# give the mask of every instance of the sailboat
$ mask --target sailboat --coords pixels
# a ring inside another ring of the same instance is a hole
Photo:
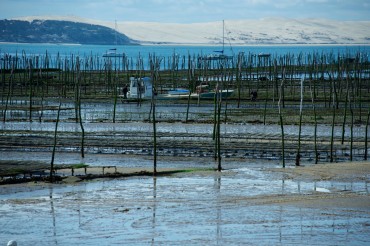
[[[228,56],[224,54],[224,49],[225,31],[225,27],[224,20],[222,21],[223,25],[223,31],[222,46],[222,50],[217,50],[213,51],[215,52],[214,54],[210,54],[204,57],[201,58],[204,60],[223,60],[232,59],[232,56]]]
[[[125,57],[125,53],[117,53],[117,48],[112,48],[105,52],[107,53],[103,54],[103,57],[120,58]],[[115,46],[117,46],[117,21],[115,21]]]

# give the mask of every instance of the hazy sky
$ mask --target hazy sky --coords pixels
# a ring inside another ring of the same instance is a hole
[[[339,20],[370,20],[370,0],[104,0],[100,1],[96,0],[0,0],[0,19],[28,16],[33,16],[56,15],[60,16],[71,15],[86,18],[109,21],[138,21],[161,22],[187,23],[202,22],[236,19],[258,19],[266,17],[309,18],[323,18]]]

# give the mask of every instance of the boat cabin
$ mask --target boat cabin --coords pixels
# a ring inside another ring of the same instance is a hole
[[[152,90],[153,90],[152,81],[150,77],[146,77],[140,78],[130,77],[130,86],[129,93],[128,97],[131,98],[142,98],[140,99],[147,98],[151,98],[153,93]]]

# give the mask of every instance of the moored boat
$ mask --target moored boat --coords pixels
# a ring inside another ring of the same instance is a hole
[[[102,55],[104,56],[103,57],[107,58],[111,57],[109,58],[121,58],[125,57],[125,53],[118,53],[117,54],[116,49],[111,49]]]

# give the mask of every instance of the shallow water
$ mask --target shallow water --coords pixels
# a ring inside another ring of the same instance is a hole
[[[86,139],[94,140],[93,144],[85,148],[86,154],[104,154],[109,155],[109,159],[104,163],[100,162],[100,165],[114,165],[119,166],[122,159],[129,160],[125,162],[133,161],[126,155],[148,155],[152,153],[151,145],[153,128],[152,123],[130,121],[122,123],[100,122],[93,122],[89,121],[83,123]],[[55,122],[27,122],[23,121],[19,122],[9,121],[11,122],[0,122],[0,128],[8,137],[15,138],[30,144],[25,146],[20,146],[16,144],[12,146],[4,145],[0,150],[0,160],[40,160],[49,162],[50,154],[45,157],[45,151],[51,152],[51,148],[43,145],[31,144],[39,139],[48,140],[55,130]],[[155,126],[160,139],[166,141],[167,145],[158,150],[159,155],[166,156],[204,157],[214,155],[208,150],[204,151],[198,147],[201,141],[211,141],[214,124],[200,124],[175,122],[171,123],[160,122]],[[234,143],[235,147],[238,147],[237,141],[254,142],[258,145],[262,142],[266,144],[272,139],[279,143],[281,136],[281,129],[279,125],[246,124],[221,124],[222,144],[226,145]],[[85,163],[91,165],[98,165],[100,159],[96,155],[82,159],[78,157],[79,145],[75,143],[70,145],[66,144],[56,151],[66,153],[57,153],[56,163],[65,164]],[[223,157],[255,158],[276,159],[280,158],[279,150],[266,152],[262,148],[257,151],[250,147],[239,151],[234,148],[222,153]],[[76,135],[81,136],[81,128],[79,123],[71,122],[60,122],[58,126],[58,132],[66,135],[62,137],[72,138]],[[329,125],[319,124],[317,128],[318,141],[330,141],[332,127]],[[284,129],[285,139],[291,141],[298,141],[299,125],[285,125]],[[315,130],[313,125],[303,125],[301,131],[303,141],[313,141]],[[334,151],[336,160],[348,160],[349,154],[349,147],[338,146]],[[134,105],[125,105],[119,110],[129,110],[141,112],[148,117],[148,104],[141,107]],[[353,136],[356,141],[364,141],[365,125],[353,128]],[[107,104],[89,104],[89,109],[97,111],[99,115],[108,111]],[[162,112],[174,115],[176,110],[182,110],[186,107],[173,105],[162,108]],[[364,154],[363,145],[356,145],[353,154],[355,160],[362,159]],[[314,157],[313,142],[312,149],[306,153],[302,153],[302,161],[312,161]],[[334,136],[338,142],[342,134],[342,125],[337,125],[334,129]],[[212,111],[212,106],[193,107],[199,112]],[[328,151],[322,150],[320,159],[327,161],[329,157]],[[344,136],[346,140],[350,139],[351,130],[347,125]],[[295,152],[291,151],[285,158],[295,159]],[[196,151],[192,147],[193,142],[198,144]],[[119,156],[110,158],[112,154],[119,154]],[[84,119],[89,118],[87,110]],[[97,141],[106,144],[96,145]],[[139,145],[130,143],[136,140]],[[125,145],[124,141],[131,142]],[[178,113],[183,117],[184,113]],[[367,136],[370,137],[370,130]],[[118,140],[115,142],[109,139]],[[188,144],[180,145],[184,142]]]
[[[111,103],[83,103],[82,110],[83,126],[86,135],[85,139],[89,139],[94,143],[84,149],[87,153],[122,154],[133,154],[146,155],[152,151],[146,144],[150,142],[152,138],[153,127],[152,123],[141,122],[148,119],[150,114],[150,104],[146,103],[140,107],[135,104],[118,104],[116,115],[117,123],[111,123],[113,118],[113,108]],[[159,155],[188,156],[196,156],[212,155],[208,148],[206,155],[200,150],[195,154],[190,147],[192,142],[210,141],[214,128],[214,124],[187,124],[179,122],[159,122],[156,127],[159,136],[167,145],[161,148]],[[10,122],[0,122],[0,129],[13,139],[25,137],[25,143],[34,142],[42,138],[46,141],[55,129],[55,122],[48,122],[48,119],[55,121],[55,110],[44,111],[43,122],[36,122],[39,112],[35,112],[33,123],[28,121],[27,111],[22,111]],[[258,145],[262,142],[266,145],[271,140],[280,141],[281,135],[281,129],[278,124],[268,125],[244,123],[238,124],[221,124],[221,135],[225,145],[235,145],[236,141],[243,140],[247,143],[253,141]],[[67,133],[66,137],[71,138],[74,133],[81,135],[80,123],[74,123],[74,105],[66,102],[62,107],[70,109],[61,111],[61,121],[58,126],[58,132]],[[156,116],[158,120],[183,121],[186,113],[186,105],[166,104],[157,107]],[[256,152],[252,146],[237,152],[234,147],[223,153],[223,157],[237,156],[241,158],[248,157],[272,159],[277,159],[281,155],[278,150],[266,152],[261,148]],[[327,143],[319,153],[321,159],[326,160],[331,156],[327,149],[332,132],[332,127],[321,123],[317,128],[318,141]],[[356,143],[352,154],[354,160],[362,159],[364,154],[363,146],[358,144],[364,141],[365,125],[357,125],[353,130],[353,137]],[[213,104],[202,104],[198,106],[192,105],[190,109],[190,120],[194,117],[198,120],[212,120]],[[302,160],[314,160],[313,144],[315,129],[313,125],[304,125],[301,129],[302,141],[311,140],[311,149],[301,155]],[[299,125],[285,125],[283,130],[286,141],[298,141]],[[350,155],[348,145],[344,148],[338,145],[334,150],[334,158],[339,161],[348,159]],[[11,146],[13,151],[51,151],[49,143],[49,148],[35,146],[21,146],[17,149],[18,143]],[[58,151],[70,152],[79,152],[79,146],[75,141],[73,145],[64,144]],[[343,130],[341,125],[336,125],[333,132],[337,142],[342,135]],[[351,134],[351,128],[346,125],[344,137],[348,143]],[[132,142],[136,139],[136,144],[119,145],[119,139]],[[0,159],[12,160],[12,154],[5,153]],[[171,146],[178,146],[183,142],[188,143],[180,149],[177,147],[171,148]],[[292,151],[287,158],[294,159],[296,154]],[[95,144],[98,138],[107,145]],[[0,151],[9,151],[10,146],[6,145]],[[48,101],[49,106],[56,106],[56,102]],[[14,104],[27,104],[27,102],[18,101]],[[228,105],[229,109],[235,107],[235,105]],[[137,148],[139,142],[143,147]],[[9,114],[16,112],[12,110]],[[370,137],[370,130],[367,136]],[[115,142],[109,139],[118,140]],[[16,119],[21,121],[12,121]]]
[[[81,115],[84,121],[87,122],[112,121],[113,119],[114,107],[113,98],[111,103],[105,103],[101,102],[97,103],[86,102],[81,104]],[[150,103],[145,102],[140,106],[136,103],[122,104],[119,99],[117,103],[115,116],[117,121],[142,121],[149,118],[151,107]],[[185,116],[187,109],[187,104],[171,104],[165,103],[156,107],[156,118],[164,120],[185,120]],[[59,103],[57,101],[50,100],[43,102],[44,111],[36,110],[32,110],[32,118],[37,121],[41,115],[43,120],[55,120]],[[6,119],[29,119],[29,114],[28,110],[29,101],[12,101],[11,106],[17,106],[15,105],[26,107],[26,110],[13,109],[7,111]],[[210,113],[212,114],[208,117],[212,117],[213,109],[213,104],[204,104],[198,105],[193,102],[189,109],[189,120],[199,119],[199,114]],[[75,103],[63,103],[61,108],[60,117],[60,121],[69,120],[75,118]],[[46,110],[47,106],[53,107],[53,110]],[[35,101],[33,105],[40,102]],[[41,103],[37,106],[41,107]],[[3,112],[0,112],[2,117]]]
[[[83,124],[85,132],[97,132],[101,131],[109,132],[124,131],[133,132],[137,131],[152,133],[152,123],[134,122],[129,122],[127,123],[85,123]],[[271,135],[276,134],[280,134],[281,130],[280,125],[260,125],[245,123],[247,124],[222,124],[221,127],[222,134],[252,134],[256,135],[261,134]],[[159,133],[163,132],[195,134],[198,133],[205,134],[213,132],[213,124],[195,124],[173,123],[158,123],[156,128]],[[19,130],[28,131],[55,131],[55,123],[49,122],[0,122],[0,130],[15,131]],[[58,125],[58,131],[73,132],[81,133],[81,129],[79,123],[68,123],[60,122]],[[331,136],[331,126],[327,125],[317,125],[317,135],[323,137],[327,137]],[[285,135],[292,135],[297,136],[299,133],[299,126],[292,125],[288,125],[283,127]],[[301,132],[302,136],[314,136],[314,126],[302,126]],[[358,126],[353,129],[353,137],[364,137],[365,130],[365,126]],[[342,126],[336,126],[334,130],[334,134],[336,137],[340,137],[342,133]],[[350,128],[346,126],[345,135],[347,139],[350,135]],[[368,134],[370,138],[370,131]]]
[[[335,190],[368,194],[368,182],[330,182],[326,181],[313,183],[282,180],[277,176],[266,173],[257,162],[247,167],[230,169],[222,173],[182,175],[155,178],[149,177],[119,179],[64,186],[47,186],[43,188],[30,188],[26,190],[3,189],[0,198],[0,227],[2,231],[0,241],[4,244],[11,239],[17,240],[20,245],[137,245],[239,245],[243,244],[264,245],[306,244],[311,245],[367,245],[370,241],[369,210],[353,210],[337,207],[317,209],[303,206],[285,205],[279,202],[286,195],[297,194],[305,196],[314,192],[330,193]],[[274,196],[273,202],[267,203],[258,197]]]
[[[124,121],[127,123],[110,123],[113,119],[113,104],[107,103],[83,103],[81,114],[84,122],[83,124],[86,132],[103,131],[141,131],[152,132],[152,123],[135,122],[149,119],[150,107],[150,103],[145,103],[140,107],[135,104],[118,104],[116,111],[116,121]],[[242,123],[244,124],[222,124],[221,129],[222,133],[243,134],[280,134],[281,130],[279,125],[267,125]],[[163,123],[161,122],[157,124],[157,132],[186,133],[211,133],[213,130],[213,124],[193,124],[171,123]],[[0,129],[5,130],[20,130],[55,131],[55,123],[51,122],[37,122],[40,112],[35,111],[33,116],[34,122],[18,122],[14,121],[6,122],[0,122]],[[186,113],[186,105],[166,104],[156,106],[156,116],[157,120],[173,120],[184,121]],[[70,121],[75,117],[74,104],[70,103],[65,103],[62,107],[71,109],[61,111],[61,121],[58,128],[59,131],[81,132],[79,123],[66,123],[62,120]],[[213,120],[213,114],[214,106],[210,104],[203,104],[199,106],[191,105],[189,112],[189,120],[196,118],[198,121],[202,117],[207,120]],[[318,125],[317,130],[317,135],[323,137],[327,137],[331,136],[331,125]],[[13,110],[8,112],[10,118],[28,120],[28,112]],[[298,135],[300,127],[292,125],[286,125],[284,128],[285,135]],[[314,125],[303,125],[301,134],[304,136],[314,136]],[[353,137],[364,137],[365,133],[365,126],[356,125],[353,130]],[[56,120],[56,110],[50,110],[43,113],[42,120]],[[340,124],[335,126],[334,135],[338,137],[342,134],[342,126]],[[350,126],[345,126],[345,137],[350,138]],[[50,101],[50,105],[57,106],[56,102]],[[229,110],[237,105],[228,105]],[[10,114],[17,114],[13,118]],[[104,120],[104,123],[99,122]],[[370,131],[368,135],[370,138]]]

